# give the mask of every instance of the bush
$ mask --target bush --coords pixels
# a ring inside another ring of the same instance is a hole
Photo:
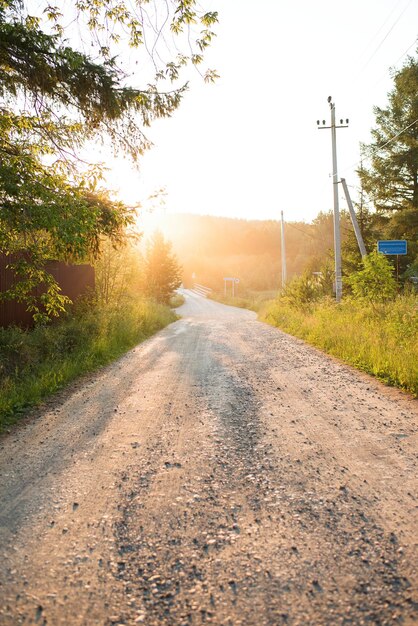
[[[351,274],[346,280],[351,287],[354,298],[370,303],[382,303],[394,298],[397,291],[397,285],[393,273],[393,267],[383,254],[374,251],[362,259],[362,269]]]
[[[323,295],[319,285],[315,277],[305,272],[302,276],[295,278],[287,284],[282,294],[282,300],[290,305],[290,306],[303,309],[308,307],[313,303],[319,300]]]

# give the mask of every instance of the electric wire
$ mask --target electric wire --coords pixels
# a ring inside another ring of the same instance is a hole
[[[403,53],[395,62],[391,69],[393,69],[396,67],[400,60],[404,58],[414,45],[418,43],[418,38],[417,36],[414,40]],[[386,72],[380,76],[378,80],[373,84],[373,88],[374,87],[387,77],[387,72]]]
[[[418,118],[401,130],[395,135],[385,142],[382,146],[378,146],[371,152],[371,156],[372,156],[384,148],[396,139],[407,130],[413,126],[418,123]],[[353,163],[349,166],[341,169],[343,169],[350,172],[355,170],[361,162],[361,160]]]
[[[383,22],[380,27],[371,38],[363,49],[359,56],[357,57],[356,62],[360,62],[363,57],[371,45],[375,40],[389,21],[392,16],[401,4],[402,4],[403,0],[398,0],[387,16]]]
[[[394,65],[398,65],[397,64],[409,51],[417,42],[418,44],[418,37],[415,38],[415,39],[405,51],[396,61]]]
[[[371,156],[372,156],[384,148],[400,136],[404,132],[418,123],[418,118],[401,130],[395,135],[385,142],[382,146],[378,146],[372,151]],[[358,166],[362,164],[362,159],[359,161],[357,161],[351,164],[350,166],[342,168],[344,172],[348,171],[350,172],[356,170]],[[350,187],[355,188],[353,185],[347,185]],[[331,173],[329,177],[332,177]]]
[[[409,1],[404,8],[400,14],[390,28],[379,44],[372,54],[360,70],[361,74],[366,68],[377,53],[383,44],[389,36],[393,30],[405,13],[411,4],[413,0],[409,0]]]
[[[290,226],[292,228],[313,239],[322,243],[326,242],[325,241],[325,238],[316,236],[302,229],[297,227],[291,222],[286,221],[286,226]]]

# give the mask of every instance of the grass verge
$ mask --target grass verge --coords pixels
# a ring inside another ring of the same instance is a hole
[[[344,301],[338,305],[331,301],[318,303],[307,310],[296,309],[279,300],[269,303],[260,313],[260,319],[306,341],[332,355],[374,376],[388,384],[403,388],[418,396],[418,313],[416,295],[399,296],[395,301],[377,306],[369,305],[350,300]]]
[[[144,298],[124,302],[123,306],[85,305],[81,306],[68,318],[47,326],[40,326],[31,331],[27,331],[14,327],[0,330],[0,432],[18,420],[20,415],[30,406],[35,405],[77,377],[109,363],[134,346],[177,319],[176,314],[169,308]]]
[[[257,312],[269,301],[274,299],[277,295],[277,291],[246,291],[244,294],[233,297],[229,294],[225,295],[222,293],[212,292],[209,297],[211,299],[224,304],[241,308],[245,308]]]

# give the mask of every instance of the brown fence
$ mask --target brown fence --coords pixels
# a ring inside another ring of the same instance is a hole
[[[46,270],[51,273],[58,283],[61,289],[61,293],[67,296],[73,301],[95,288],[95,277],[94,268],[89,265],[68,265],[62,262],[52,261],[46,265]],[[29,327],[33,325],[32,315],[28,311],[27,313],[25,304],[14,301],[0,301],[0,327],[6,327],[12,324],[24,327]],[[18,280],[13,271],[7,268],[7,265],[16,261],[16,257],[0,254],[0,292],[6,291]],[[42,288],[34,292],[39,295],[42,293]]]

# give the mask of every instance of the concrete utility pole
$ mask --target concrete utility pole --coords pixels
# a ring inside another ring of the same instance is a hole
[[[286,261],[285,241],[284,226],[284,220],[283,211],[281,211],[281,248],[282,282],[282,289],[284,289],[287,280]]]
[[[350,214],[351,219],[360,251],[362,257],[365,257],[367,254],[362,235],[361,231],[359,227],[357,219],[351,199],[346,181],[343,177],[341,180]]]
[[[336,301],[340,302],[342,295],[342,279],[341,256],[341,244],[340,221],[339,207],[338,188],[337,155],[336,140],[336,128],[347,128],[349,120],[347,118],[345,125],[343,119],[340,120],[340,125],[336,126],[335,113],[335,105],[332,101],[332,97],[328,96],[328,101],[331,111],[331,126],[325,126],[325,120],[323,120],[321,127],[319,119],[317,123],[319,129],[331,129],[332,143],[333,182],[334,210],[334,244],[335,266],[335,281]]]

